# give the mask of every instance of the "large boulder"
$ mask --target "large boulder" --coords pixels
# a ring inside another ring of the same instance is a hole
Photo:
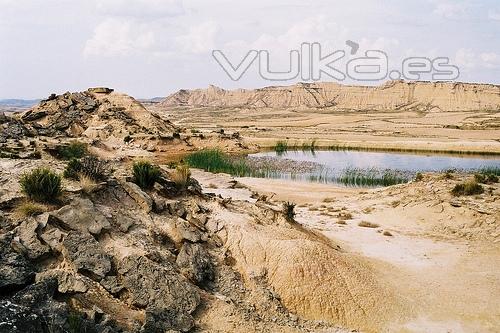
[[[63,241],[63,245],[71,262],[72,262],[78,272],[87,275],[93,279],[98,281],[105,277],[111,270],[111,266],[112,256],[104,252],[97,241],[92,236],[78,233],[76,232],[70,232]]]
[[[77,198],[72,201],[70,205],[64,206],[57,211],[49,214],[48,219],[50,223],[60,226],[63,229],[78,231],[95,235],[99,235],[103,230],[107,230],[111,228],[111,225],[104,215],[97,210],[92,202],[88,199]]]
[[[169,329],[179,329],[183,331],[189,330],[193,325],[191,314],[197,307],[200,303],[200,296],[198,290],[192,285],[180,274],[175,271],[175,268],[167,263],[160,265],[142,256],[135,255],[126,257],[120,262],[118,271],[122,278],[123,285],[129,292],[131,304],[140,308],[145,308],[149,314],[149,320],[146,319],[147,332],[165,331]]]

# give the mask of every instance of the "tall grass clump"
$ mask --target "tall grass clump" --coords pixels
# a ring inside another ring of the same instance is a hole
[[[61,177],[49,169],[47,168],[37,168],[30,172],[23,174],[19,180],[22,191],[31,199],[38,202],[51,202],[57,199],[57,197],[62,193],[61,181]]]
[[[57,152],[59,157],[66,160],[77,159],[81,158],[87,154],[87,144],[80,142],[76,141],[72,141],[66,146],[62,146],[58,148]]]
[[[288,143],[285,141],[278,141],[274,147],[274,151],[279,154],[281,154],[287,152],[288,148]]]
[[[191,167],[196,168],[215,173],[227,173],[232,175],[241,176],[249,175],[251,173],[251,169],[244,160],[236,160],[232,159],[227,155],[221,151],[216,149],[207,149],[192,153],[186,157],[186,163]]]
[[[159,179],[161,175],[161,171],[158,167],[153,165],[147,161],[138,161],[133,164],[132,172],[133,170],[134,181],[137,185],[143,189],[151,189],[154,185]]]

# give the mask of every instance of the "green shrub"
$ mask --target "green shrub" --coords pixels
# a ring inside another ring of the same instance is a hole
[[[20,179],[21,190],[32,200],[40,202],[48,202],[53,201],[62,193],[61,181],[61,177],[49,169],[47,168],[37,168],[30,172],[23,174]]]
[[[283,213],[288,221],[294,221],[294,219],[296,215],[295,210],[296,204],[289,202],[284,202],[283,205]]]
[[[108,167],[106,162],[101,160],[94,156],[87,156],[82,158],[80,162],[81,166],[80,170],[80,174],[85,176],[97,182],[104,181],[107,177],[109,172]]]
[[[69,179],[78,180],[80,172],[81,172],[82,166],[81,162],[77,159],[73,158],[67,164],[63,174],[63,177]]]
[[[66,146],[62,146],[58,148],[58,153],[59,157],[65,159],[70,160],[74,158],[78,159],[81,158],[87,154],[87,144],[76,141],[73,141]]]
[[[475,180],[471,180],[464,183],[457,184],[452,190],[451,192],[454,196],[467,195],[475,195],[484,193],[484,189],[482,185],[478,184]]]
[[[415,175],[415,181],[416,181],[418,182],[423,180],[423,174],[419,172]]]
[[[160,169],[156,166],[153,166],[150,162],[144,161],[138,161],[133,164],[133,168],[134,182],[139,186],[144,189],[151,189],[160,177],[161,173]]]

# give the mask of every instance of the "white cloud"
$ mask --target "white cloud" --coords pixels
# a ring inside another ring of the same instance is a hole
[[[476,53],[470,49],[463,49],[458,50],[455,59],[456,64],[462,69],[468,70],[477,69],[496,69],[500,68],[500,55],[494,52],[488,52]]]
[[[492,9],[493,10],[489,10],[488,14],[488,18],[491,20],[500,21],[500,10],[496,10]]]
[[[484,67],[488,68],[492,68],[497,69],[495,68],[500,68],[500,55],[499,55],[495,53],[491,52],[489,53],[484,53],[480,54],[480,58]]]
[[[84,56],[113,56],[128,55],[134,52],[146,51],[154,46],[155,42],[155,34],[149,25],[128,19],[110,18],[101,23],[96,27],[92,38],[85,43]]]
[[[178,46],[181,51],[188,53],[200,54],[202,53],[209,52],[215,48],[215,37],[218,29],[216,24],[210,20],[199,25],[190,27],[189,31],[186,35],[182,35],[175,38],[176,45]]]
[[[430,0],[435,5],[435,9],[433,10],[433,14],[434,14],[447,19],[463,19],[467,17],[467,12],[468,6],[466,3],[458,1],[436,0]]]
[[[105,15],[116,16],[128,16],[140,18],[151,17],[168,17],[180,15],[184,13],[184,9],[182,0],[96,0],[96,5],[99,12]]]
[[[477,65],[477,57],[475,53],[470,49],[460,48],[457,52],[455,56],[455,64],[461,68],[459,69],[472,69],[476,67]]]

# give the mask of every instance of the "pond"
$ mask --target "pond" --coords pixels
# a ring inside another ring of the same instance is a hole
[[[500,169],[500,156],[408,153],[392,152],[366,151],[338,150],[334,151],[288,151],[283,153],[271,152],[265,152],[249,155],[248,160],[256,169],[268,170],[260,175],[271,178],[291,179],[359,186],[386,186],[406,182],[414,178],[418,172],[424,172],[454,170],[474,171],[479,170],[493,170],[496,174]]]

